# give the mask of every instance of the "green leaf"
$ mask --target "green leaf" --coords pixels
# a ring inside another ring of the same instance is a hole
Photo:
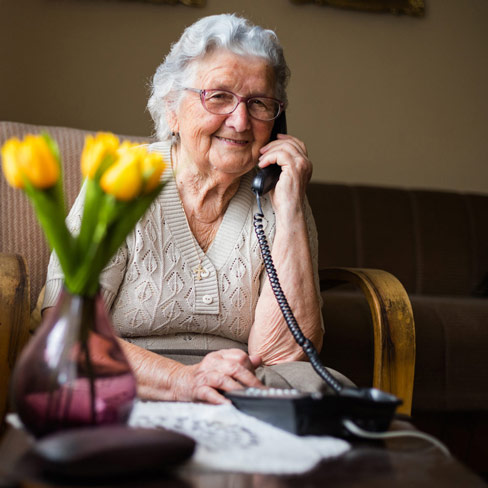
[[[72,269],[74,265],[73,258],[74,240],[65,223],[65,213],[60,201],[58,193],[54,187],[46,190],[39,190],[27,181],[25,183],[25,191],[32,203],[40,224],[44,231],[47,240],[51,248],[55,250],[64,273],[68,278],[72,273]]]
[[[56,141],[52,138],[48,132],[44,131],[41,134],[42,136],[45,140],[51,152],[55,157],[57,161],[61,168],[61,159],[60,154],[59,147]]]
[[[108,261],[102,262],[102,268],[99,267],[104,254],[105,240],[107,235],[107,231],[112,221],[123,216],[123,212],[121,206],[125,208],[125,204],[116,201],[114,197],[104,193],[99,200],[100,204],[98,208],[97,217],[92,226],[91,238],[86,240],[83,244],[78,243],[79,255],[79,265],[77,269],[76,274],[73,278],[72,283],[78,294],[90,295],[96,292],[97,285],[94,289],[92,284],[98,285],[98,277],[100,272]],[[77,238],[80,239],[81,235]]]
[[[101,202],[104,196],[104,193],[96,182],[87,178],[84,183],[85,187],[85,195],[83,212],[81,225],[77,240],[78,252],[81,256],[85,255],[91,243],[95,227],[97,223]]]
[[[61,161],[60,152],[59,147],[56,141],[46,132],[42,132],[41,134],[48,146],[51,152],[54,156],[59,168],[60,177],[54,187],[54,191],[56,194],[56,198],[64,212],[66,212],[64,197],[63,186],[63,169]]]
[[[78,241],[79,251],[82,255],[88,252],[88,248],[91,244],[95,229],[99,220],[100,210],[107,195],[101,188],[99,182],[101,176],[109,166],[113,164],[114,160],[113,156],[108,155],[104,158],[96,172],[93,179],[87,178],[85,179],[86,190],[82,220]]]
[[[113,196],[104,194],[98,214],[98,222],[93,234],[90,245],[83,249],[84,253],[79,258],[77,269],[70,283],[72,292],[81,295],[92,296],[97,292],[99,285],[99,275],[119,248],[138,221],[157,197],[165,184],[160,184],[157,188],[147,195],[141,196],[135,200],[128,202],[117,201]]]

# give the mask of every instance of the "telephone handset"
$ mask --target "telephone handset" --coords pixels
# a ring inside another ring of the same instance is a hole
[[[262,196],[273,188],[276,184],[279,178],[281,171],[281,167],[277,164],[273,164],[259,170],[252,183],[252,191]],[[286,134],[287,132],[286,116],[284,111],[276,118],[270,137],[270,141],[276,140],[279,133]]]
[[[254,216],[254,226],[271,286],[289,329],[297,343],[302,347],[315,371],[328,385],[334,393],[323,395],[318,393],[308,394],[296,390],[278,389],[265,390],[254,388],[233,391],[224,393],[238,409],[283,429],[299,435],[324,435],[349,436],[354,432],[350,425],[371,431],[380,432],[387,430],[397,407],[402,401],[395,396],[374,388],[352,388],[346,387],[332,376],[320,361],[319,355],[312,342],[304,336],[295,318],[281,287],[276,270],[273,264],[262,221],[264,217],[259,198],[275,186],[281,172],[281,167],[275,163],[258,172],[252,183],[252,190],[256,195],[259,211]],[[286,133],[286,119],[284,111],[276,120],[271,137],[276,138],[276,133]]]

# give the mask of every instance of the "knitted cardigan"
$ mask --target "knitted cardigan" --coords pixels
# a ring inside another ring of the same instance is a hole
[[[231,347],[246,349],[257,301],[266,275],[259,247],[253,226],[253,216],[258,210],[254,195],[250,189],[253,173],[244,175],[237,192],[230,202],[213,242],[205,254],[190,230],[179,196],[171,166],[169,164],[163,176],[167,183],[162,192],[138,223],[102,273],[100,283],[107,307],[111,309],[114,325],[120,336],[147,349],[171,351],[192,350],[214,350]],[[63,275],[56,256],[52,253],[49,264],[43,308],[54,305],[63,284]],[[315,283],[320,297],[317,267],[318,256],[317,233],[310,207],[306,201],[306,216],[315,271]],[[269,199],[265,195],[262,201],[265,229],[268,240],[272,244],[275,234],[275,216]],[[80,228],[84,194],[83,189],[74,204],[68,218],[69,227],[75,232]],[[167,162],[171,159],[170,145],[166,143],[151,144],[151,149],[162,153]],[[199,281],[193,270],[200,262],[205,269],[205,274]]]

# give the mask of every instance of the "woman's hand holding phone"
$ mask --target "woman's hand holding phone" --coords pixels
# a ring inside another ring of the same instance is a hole
[[[312,164],[308,157],[308,153],[305,144],[300,140],[293,136],[284,134],[278,134],[276,140],[270,142],[261,149],[261,154],[258,165],[261,169],[273,164],[278,164],[282,170],[277,184],[274,191],[271,196],[274,208],[288,207],[292,204],[303,203],[305,196],[306,188],[312,174]]]

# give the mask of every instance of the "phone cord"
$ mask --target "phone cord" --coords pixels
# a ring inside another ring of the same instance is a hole
[[[262,223],[264,216],[262,212],[259,195],[256,193],[259,209],[259,213],[254,214],[254,226],[264,263],[272,289],[289,329],[295,340],[302,348],[309,359],[312,366],[319,376],[337,393],[341,392],[343,385],[332,376],[320,361],[318,352],[311,341],[305,336],[300,328],[285,296],[280,284],[275,266],[272,260],[271,254]]]

